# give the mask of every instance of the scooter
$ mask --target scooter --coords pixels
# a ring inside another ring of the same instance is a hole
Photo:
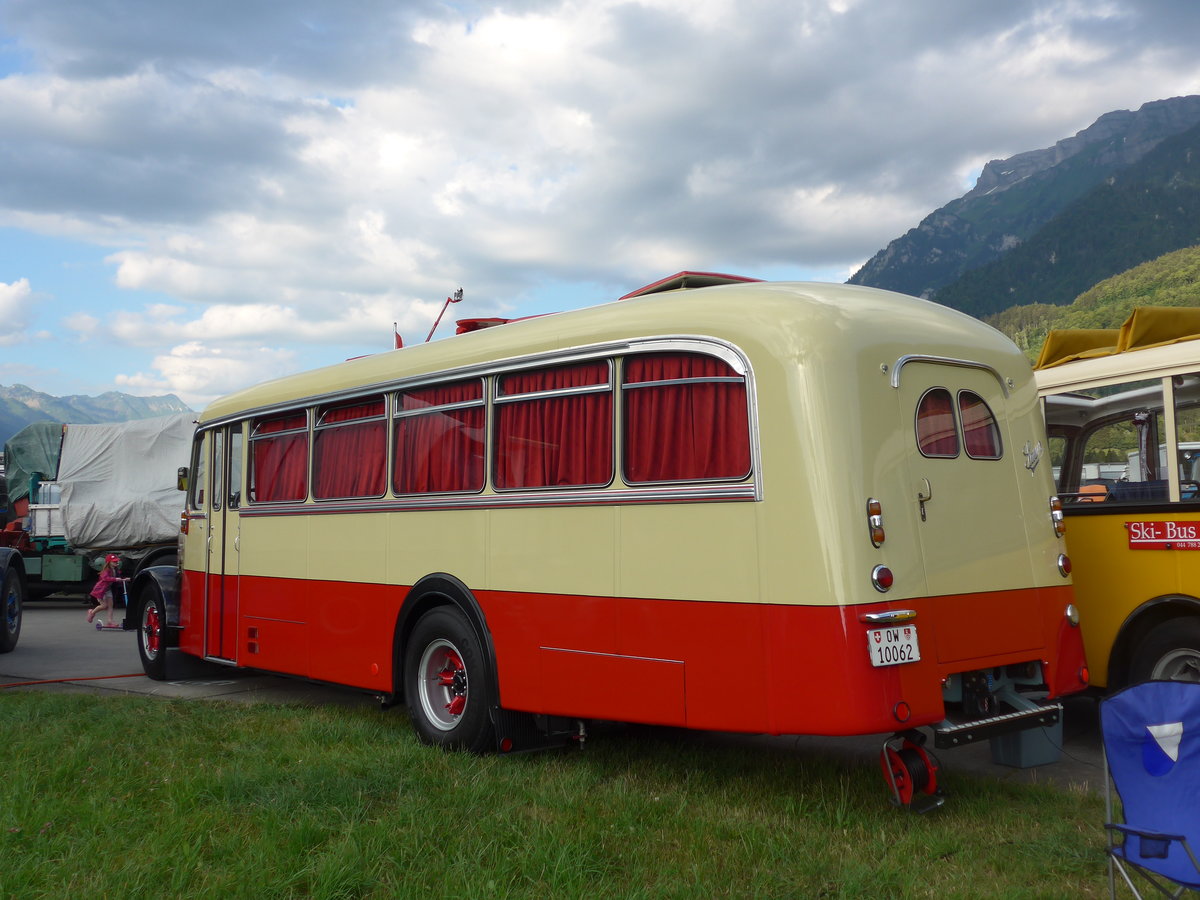
[[[96,631],[103,631],[109,630],[118,631],[122,631],[126,630],[124,620],[120,623],[116,623],[109,625],[97,620],[95,623]],[[128,596],[127,587],[125,582],[120,582],[121,588],[124,595],[126,609],[128,610]]]

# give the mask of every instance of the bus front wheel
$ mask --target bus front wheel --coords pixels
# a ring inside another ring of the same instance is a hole
[[[136,623],[138,649],[144,672],[151,679],[161,681],[166,679],[166,630],[165,609],[158,591],[151,587],[142,592],[141,601],[138,605]]]
[[[489,714],[490,700],[493,691],[480,642],[468,620],[457,608],[442,605],[424,614],[417,623],[408,641],[405,655],[404,678],[406,703],[417,735],[425,743],[443,748],[482,752],[494,745],[493,730]]]
[[[1138,646],[1133,662],[1131,682],[1136,682],[1147,680],[1170,680],[1200,682],[1200,617],[1188,617],[1168,620],[1154,627]]]

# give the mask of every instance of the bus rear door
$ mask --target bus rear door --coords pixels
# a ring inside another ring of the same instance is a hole
[[[942,663],[1040,647],[1041,640],[1037,592],[1025,590],[1036,584],[1023,513],[1022,495],[1032,486],[1019,484],[1020,477],[1030,480],[1030,472],[1015,460],[1023,459],[1020,449],[1008,445],[1009,432],[1007,387],[998,372],[982,365],[911,359],[897,369],[902,426],[916,440],[915,452],[908,453],[909,486],[927,587],[937,622],[939,659]],[[978,595],[983,584],[994,590],[1011,590],[1003,604],[985,611],[967,595]]]

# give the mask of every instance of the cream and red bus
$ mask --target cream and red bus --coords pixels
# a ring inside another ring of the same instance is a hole
[[[540,729],[604,720],[748,733],[842,735],[904,732],[890,759],[923,757],[913,729],[933,725],[938,747],[1055,723],[1058,696],[1084,688],[1086,674],[1048,463],[1040,465],[1045,432],[1029,364],[1007,339],[972,318],[922,300],[866,288],[681,273],[611,303],[484,328],[467,321],[457,336],[278,379],[215,401],[199,416],[183,519],[179,581],[160,568],[137,585],[134,614],[145,671],[163,679],[175,654],[344,685],[406,702],[417,733],[431,744],[475,750],[520,748]]]
[[[1051,450],[1069,531],[1067,541],[1073,563],[1077,602],[1084,619],[1084,639],[1096,686],[1114,688],[1150,678],[1200,681],[1200,342],[1200,308],[1137,308],[1120,329],[1087,329],[1052,332],[1042,348],[1035,375],[1044,403]]]

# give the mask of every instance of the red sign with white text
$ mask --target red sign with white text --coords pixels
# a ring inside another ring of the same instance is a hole
[[[1145,549],[1200,550],[1200,521],[1145,521],[1143,522],[1126,522],[1125,526],[1128,532],[1129,546],[1130,550]]]

